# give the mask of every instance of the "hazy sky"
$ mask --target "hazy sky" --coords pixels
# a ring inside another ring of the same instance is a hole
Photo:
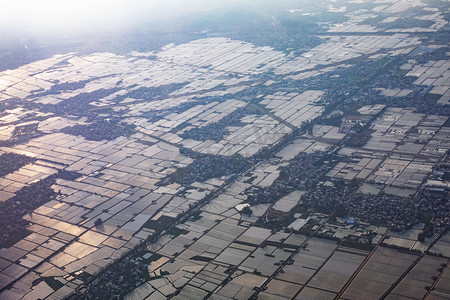
[[[91,31],[119,28],[125,26],[134,25],[145,20],[154,21],[190,13],[230,7],[242,2],[244,0],[0,0],[0,28],[4,30],[21,29],[40,32],[45,31]]]

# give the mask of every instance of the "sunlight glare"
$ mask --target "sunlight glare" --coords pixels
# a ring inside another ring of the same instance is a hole
[[[0,13],[0,26],[13,28],[16,27],[25,27],[28,29],[40,31],[55,31],[78,30],[109,29],[131,24],[144,16],[149,16],[163,4],[163,1],[157,0],[152,0],[148,1],[142,0],[75,0],[22,0],[8,1],[2,1]]]

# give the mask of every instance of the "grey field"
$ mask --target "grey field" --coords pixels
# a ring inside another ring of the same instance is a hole
[[[155,47],[130,41],[127,49],[109,49],[116,44],[97,44],[95,50],[59,51],[29,61],[17,55],[18,66],[0,69],[0,299],[417,299],[450,299],[450,157],[450,61],[449,36],[450,7],[447,0],[338,1],[283,1],[263,13],[265,7],[229,15],[221,11],[213,21],[207,13],[198,23],[186,18],[182,27],[151,34]]]

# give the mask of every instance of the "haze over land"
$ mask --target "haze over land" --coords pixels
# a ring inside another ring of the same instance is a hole
[[[450,218],[450,160],[450,67],[449,30],[450,8],[447,1],[433,0],[331,1],[196,1],[135,1],[15,1],[0,11],[0,224],[0,299],[449,299]]]

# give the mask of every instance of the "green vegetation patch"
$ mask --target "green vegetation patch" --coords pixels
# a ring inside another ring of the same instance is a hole
[[[197,159],[191,164],[186,167],[179,169],[163,181],[165,183],[176,183],[188,185],[194,182],[203,182],[212,178],[218,178],[224,176],[230,176],[239,173],[249,166],[248,160],[238,156],[229,157],[219,156],[211,156],[204,156]]]
[[[94,141],[108,140],[112,140],[117,138],[121,136],[129,136],[134,133],[135,126],[115,120],[100,120],[95,122],[88,125],[76,125],[71,127],[67,127],[61,130],[64,133],[74,135],[78,135],[83,137],[87,140]]]
[[[189,233],[190,232],[184,229],[181,229],[177,227],[174,227],[167,233],[173,236],[174,237],[176,237],[180,235],[185,235]]]
[[[9,248],[18,242],[25,238],[32,233],[32,232],[26,229],[24,229],[9,237],[9,239],[0,244],[0,248]]]
[[[57,280],[53,277],[45,277],[44,280],[52,289],[56,291],[57,290],[64,286],[64,285],[61,281]]]
[[[374,131],[369,129],[366,129],[362,131],[354,134],[353,134],[350,138],[346,143],[346,145],[352,147],[356,147],[358,148],[363,146],[368,142],[371,137],[371,136]]]
[[[164,216],[162,216],[156,220],[151,220],[153,219],[148,220],[144,225],[145,228],[147,228],[155,230],[156,232],[160,232],[167,228],[167,227],[173,223],[175,219],[171,217],[163,215]]]
[[[0,177],[2,177],[13,172],[30,163],[32,163],[36,161],[36,159],[24,155],[20,155],[15,153],[5,153],[1,155],[0,156]]]

